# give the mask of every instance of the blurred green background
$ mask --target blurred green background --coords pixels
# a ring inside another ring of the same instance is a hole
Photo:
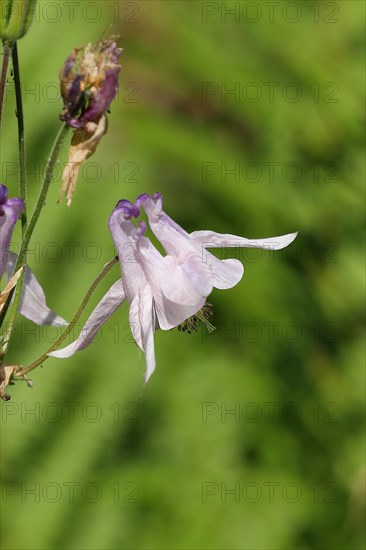
[[[1,405],[2,470],[1,545],[3,549],[350,549],[364,548],[364,409],[361,202],[365,173],[363,161],[364,85],[364,3],[357,1],[327,2],[206,2],[178,1],[114,2],[41,2],[34,26],[19,44],[27,137],[30,201],[34,202],[49,147],[59,127],[58,69],[74,47],[97,40],[104,31],[122,35],[123,54],[120,93],[109,118],[109,130],[96,153],[85,166],[71,207],[56,204],[61,179],[59,168],[31,246],[28,260],[45,289],[50,307],[70,320],[86,289],[114,252],[106,221],[117,200],[155,191],[163,192],[166,211],[189,231],[207,229],[254,238],[275,236],[298,230],[300,235],[292,246],[280,252],[218,251],[219,257],[237,257],[245,263],[245,278],[233,290],[212,292],[214,333],[181,334],[176,330],[155,334],[157,371],[143,389],[144,358],[132,341],[128,325],[128,307],[122,306],[103,329],[97,342],[68,361],[51,359],[33,373],[33,391],[21,384],[11,387],[12,400]],[[40,329],[21,319],[9,355],[9,361],[27,365],[47,349],[57,336],[57,329]],[[9,80],[1,149],[1,180],[17,195],[17,140],[12,86]],[[94,296],[92,307],[119,274],[116,267]],[[66,161],[65,146],[60,166]]]

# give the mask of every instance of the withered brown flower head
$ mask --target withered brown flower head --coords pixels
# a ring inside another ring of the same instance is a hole
[[[76,48],[66,60],[60,72],[61,93],[64,103],[64,107],[60,115],[61,120],[65,121],[71,128],[82,128],[89,122],[98,123],[101,118],[108,110],[112,101],[118,92],[118,78],[121,67],[118,63],[122,50],[111,37],[110,39],[102,40],[95,44],[90,43],[85,47]]]

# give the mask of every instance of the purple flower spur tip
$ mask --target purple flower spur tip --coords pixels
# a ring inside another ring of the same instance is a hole
[[[124,215],[124,219],[126,220],[130,220],[132,218],[138,218],[140,214],[140,210],[139,207],[134,204],[132,204],[129,200],[123,199],[118,202],[116,206],[116,210],[122,210]]]
[[[116,207],[117,208],[131,207],[132,205],[132,204],[129,200],[125,199],[121,199],[117,202]]]
[[[134,203],[132,206],[132,210],[133,216],[134,218],[138,218],[140,215],[140,210],[139,206]]]
[[[139,195],[135,201],[135,205],[140,208],[140,207],[145,201],[149,199],[150,195],[148,193],[144,193],[140,195]]]

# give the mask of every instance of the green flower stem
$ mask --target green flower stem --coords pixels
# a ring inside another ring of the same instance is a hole
[[[15,271],[21,267],[25,262],[27,250],[31,237],[39,218],[41,212],[44,205],[51,180],[52,180],[54,168],[58,160],[60,151],[69,128],[65,123],[61,128],[57,136],[48,159],[41,189],[31,218],[22,242]]]
[[[13,73],[16,99],[16,113],[18,124],[18,138],[19,160],[19,193],[24,205],[21,219],[22,231],[22,238],[24,239],[27,226],[27,220],[26,207],[27,201],[26,184],[27,180],[26,171],[26,163],[25,140],[24,121],[20,75],[18,54],[17,43],[14,43],[12,50]],[[22,290],[24,275],[24,269],[16,285],[14,300],[8,326],[5,337],[5,341],[3,346],[0,364],[4,362],[15,326]]]
[[[3,108],[6,90],[7,78],[9,62],[12,50],[12,44],[5,41],[3,43],[3,56],[1,73],[0,82],[0,128],[1,128]]]
[[[68,127],[65,123],[61,128],[57,136],[48,159],[45,171],[42,185],[37,202],[23,238],[20,249],[14,272],[15,272],[25,264],[26,256],[30,240],[45,202],[50,183],[52,179],[54,167],[57,162],[62,145],[68,131]],[[0,315],[0,327],[2,326],[14,292],[14,288],[8,298]],[[21,287],[20,280],[17,285],[17,289],[19,289],[19,293],[21,293]]]
[[[19,159],[19,194],[24,203],[24,208],[21,219],[22,229],[22,238],[24,238],[27,226],[27,215],[26,211],[27,199],[26,186],[27,182],[26,167],[25,137],[24,124],[24,120],[22,100],[21,84],[18,55],[17,43],[15,43],[12,50],[12,55],[16,101],[16,113],[18,124],[18,137]]]
[[[90,298],[101,281],[111,269],[118,261],[118,257],[115,257],[105,265],[103,269],[89,288],[72,320],[66,329],[58,339],[48,350],[29,366],[25,368],[22,368],[16,371],[16,378],[25,376],[26,375],[44,362],[48,358],[48,354],[56,350],[71,332],[81,316],[87,305]]]

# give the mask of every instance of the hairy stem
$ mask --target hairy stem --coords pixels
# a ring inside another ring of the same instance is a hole
[[[65,123],[61,128],[57,136],[48,159],[45,171],[42,185],[33,213],[26,230],[22,241],[18,258],[14,272],[16,272],[19,268],[25,264],[26,256],[30,240],[45,202],[50,183],[52,179],[54,169],[63,143],[68,131],[68,127]],[[0,328],[3,323],[14,292],[14,289],[10,294],[4,307],[0,315]],[[21,292],[21,287],[18,291]]]
[[[118,261],[118,257],[116,257],[107,263],[89,288],[72,320],[66,329],[54,344],[42,355],[28,367],[19,369],[16,373],[16,377],[21,377],[26,375],[40,365],[47,359],[50,352],[55,351],[71,332],[81,316],[87,305],[92,295],[99,284],[106,275]]]
[[[24,208],[21,219],[22,229],[22,238],[24,238],[27,226],[27,215],[26,208],[27,202],[26,183],[27,185],[26,166],[25,135],[21,85],[19,64],[17,43],[15,43],[12,50],[12,58],[13,64],[16,105],[16,113],[18,124],[18,137],[19,159],[19,194],[24,203]]]
[[[7,79],[8,70],[9,62],[12,50],[12,44],[4,41],[3,44],[3,56],[1,73],[0,82],[0,128],[1,128],[3,108],[5,98]]]
[[[60,130],[53,145],[50,156],[49,156],[45,170],[42,186],[31,218],[22,242],[15,271],[25,262],[26,254],[31,237],[39,218],[41,212],[44,205],[51,180],[52,180],[54,168],[58,160],[59,154],[68,130],[68,127],[65,123]]]
[[[26,162],[25,139],[24,120],[22,98],[20,74],[18,54],[17,43],[15,43],[12,49],[13,73],[16,101],[16,114],[18,125],[18,139],[19,161],[19,193],[24,205],[21,219],[22,231],[22,238],[24,238],[27,226],[26,199],[26,185],[27,181],[26,177]],[[9,322],[9,326],[6,332],[5,341],[2,352],[1,365],[5,360],[6,356],[14,329],[16,321],[21,295],[24,276],[24,269],[15,289],[14,301]]]

